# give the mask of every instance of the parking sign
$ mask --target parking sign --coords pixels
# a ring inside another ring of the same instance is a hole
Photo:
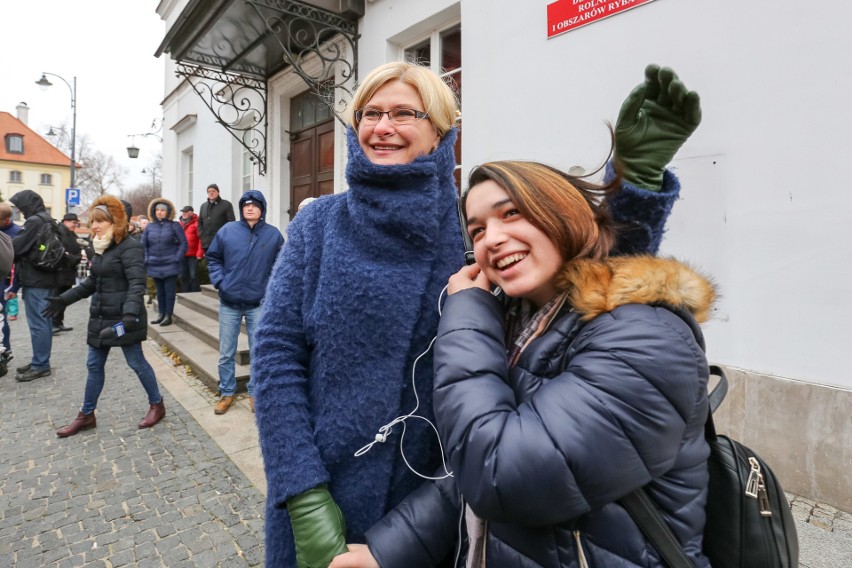
[[[80,205],[80,194],[79,189],[73,188],[66,188],[66,201],[67,205],[71,207],[75,207]]]

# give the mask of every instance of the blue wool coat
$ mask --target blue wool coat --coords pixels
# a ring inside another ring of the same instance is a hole
[[[257,418],[268,486],[266,533],[267,566],[295,566],[291,531],[284,506],[287,499],[325,482],[346,518],[349,542],[363,542],[363,533],[420,483],[420,479],[408,470],[400,455],[401,426],[396,427],[386,443],[377,445],[360,458],[353,454],[373,439],[379,428],[396,417],[414,410],[420,400],[418,414],[431,418],[432,363],[429,355],[419,361],[412,385],[412,361],[428,347],[438,325],[437,300],[450,275],[463,263],[463,248],[457,214],[457,191],[453,179],[455,130],[446,135],[435,152],[404,165],[375,165],[367,159],[351,129],[348,136],[347,192],[321,198],[298,214],[288,228],[288,239],[273,270],[252,349],[252,369]],[[424,422],[412,418],[406,430],[403,448],[413,468],[429,474],[438,459],[437,438]]]
[[[423,482],[404,462],[423,475],[433,475],[441,462],[438,439],[426,421],[410,418],[401,444],[403,428],[397,424],[384,444],[376,444],[360,458],[353,454],[373,440],[380,427],[397,417],[413,412],[432,421],[432,352],[419,359],[415,373],[411,365],[427,349],[438,328],[437,304],[448,279],[463,263],[463,247],[457,215],[457,190],[453,181],[455,130],[446,135],[435,152],[404,165],[375,165],[366,158],[352,129],[348,133],[347,192],[323,197],[297,215],[288,228],[288,238],[271,275],[252,350],[252,372],[258,425],[268,487],[266,518],[266,566],[296,566],[293,538],[285,507],[286,500],[325,482],[346,518],[348,542],[364,542],[364,532]],[[659,195],[674,202],[678,189],[666,186]],[[647,191],[628,187],[626,191],[641,195]],[[662,235],[662,224],[649,230]]]

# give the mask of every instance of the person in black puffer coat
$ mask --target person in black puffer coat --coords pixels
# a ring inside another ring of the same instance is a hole
[[[75,285],[79,265],[82,258],[82,249],[78,243],[75,231],[79,224],[78,216],[74,213],[68,213],[63,218],[59,226],[62,242],[65,247],[65,256],[62,268],[59,272],[57,295],[69,290]],[[66,331],[73,331],[72,327],[64,326],[64,309],[53,319],[53,334]]]
[[[39,269],[29,260],[38,246],[39,234],[44,223],[51,223],[51,216],[47,213],[42,196],[31,190],[23,190],[13,195],[9,201],[27,218],[22,229],[13,239],[15,258],[15,277],[21,288],[25,307],[32,346],[32,358],[30,362],[17,368],[16,381],[25,382],[50,375],[50,357],[52,349],[52,321],[41,314],[48,305],[47,298],[54,294],[60,279],[59,272]]]
[[[147,394],[150,406],[148,413],[138,425],[139,428],[149,428],[161,420],[166,413],[153,369],[144,357],[141,344],[147,337],[147,317],[143,299],[146,279],[142,248],[138,240],[128,237],[126,211],[117,198],[107,195],[99,198],[94,202],[88,217],[94,233],[92,244],[94,251],[90,274],[82,283],[58,296],[48,298],[49,305],[44,312],[49,318],[62,307],[91,296],[87,338],[89,349],[87,363],[88,375],[82,409],[72,423],[56,431],[58,437],[66,437],[96,426],[95,409],[105,381],[104,367],[111,348],[121,347],[128,364],[137,375]]]

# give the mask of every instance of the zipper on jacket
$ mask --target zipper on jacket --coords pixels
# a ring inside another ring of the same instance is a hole
[[[586,559],[583,548],[581,538],[581,532],[578,530],[574,530],[573,533],[575,540],[577,551],[579,566],[581,568],[589,568],[589,565]]]

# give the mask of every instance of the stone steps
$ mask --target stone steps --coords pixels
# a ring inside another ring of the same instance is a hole
[[[188,365],[204,384],[214,392],[218,392],[218,365],[219,351],[218,296],[216,290],[210,285],[204,285],[201,292],[178,294],[173,315],[173,325],[165,327],[149,324],[148,329],[149,336],[172,351],[178,354],[184,364]],[[243,323],[238,341],[235,372],[237,383],[237,392],[245,392],[249,378],[250,358],[247,333]],[[149,321],[157,317],[156,301],[155,299],[153,313],[149,313]]]

